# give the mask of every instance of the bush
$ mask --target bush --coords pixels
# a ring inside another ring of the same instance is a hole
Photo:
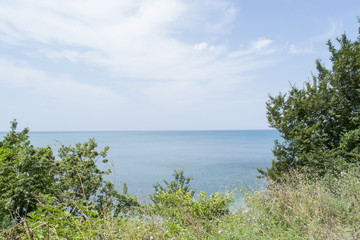
[[[180,189],[185,193],[189,193],[191,197],[195,194],[195,190],[191,189],[190,186],[190,182],[192,178],[193,177],[187,177],[184,175],[184,171],[185,170],[181,169],[179,170],[174,170],[173,176],[174,178],[175,179],[170,182],[164,179],[163,181],[165,184],[164,188],[163,186],[162,186],[158,183],[154,185],[153,185],[155,192],[154,194],[150,196],[150,199],[155,203],[159,202],[158,201],[157,196],[158,193],[163,192],[174,193],[178,191]]]
[[[177,219],[187,224],[191,224],[200,220],[211,220],[230,213],[229,206],[233,199],[230,193],[228,192],[223,195],[219,193],[212,194],[208,196],[205,192],[201,192],[196,196],[194,197],[195,191],[191,189],[189,184],[191,179],[190,177],[184,177],[184,170],[175,170],[173,175],[175,179],[169,183],[164,180],[167,186],[166,188],[162,187],[158,184],[154,186],[156,191],[152,198],[154,202],[153,207],[154,211],[162,216]]]

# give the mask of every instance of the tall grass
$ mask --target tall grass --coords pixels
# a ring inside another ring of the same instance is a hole
[[[330,176],[317,180],[310,179],[308,175],[294,172],[282,179],[283,184],[270,183],[264,192],[259,192],[246,196],[248,215],[260,226],[265,236],[267,235],[271,238],[283,238],[282,234],[289,234],[289,237],[305,239],[360,239],[359,225],[360,221],[360,188],[359,169],[357,168],[340,174],[339,176]]]
[[[55,202],[45,196],[40,197],[38,209],[21,223],[11,229],[3,231],[1,235],[2,239],[62,239],[360,239],[360,168],[354,168],[335,176],[329,175],[323,178],[315,180],[305,173],[293,172],[282,179],[282,185],[275,182],[269,182],[265,190],[244,194],[245,207],[232,212],[229,211],[231,200],[231,194],[221,194],[207,195],[203,193],[195,197],[182,191],[164,192],[157,196],[159,201],[155,203],[136,207],[115,217],[111,208],[103,208],[102,212],[96,211],[82,201],[73,203],[79,210],[79,215],[72,215],[67,212],[66,206]]]

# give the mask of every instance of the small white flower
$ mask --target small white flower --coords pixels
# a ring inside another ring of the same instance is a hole
[[[140,226],[138,226],[137,228],[139,231],[140,227]]]
[[[223,231],[219,230],[219,234],[223,233],[221,232]]]
[[[154,239],[153,236],[150,236],[150,240],[153,240]]]

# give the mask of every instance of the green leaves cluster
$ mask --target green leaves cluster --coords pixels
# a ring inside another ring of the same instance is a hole
[[[170,218],[181,222],[181,224],[191,224],[200,220],[212,220],[230,213],[229,206],[234,200],[229,192],[224,194],[216,193],[208,195],[204,192],[200,192],[197,196],[194,196],[196,191],[190,188],[190,182],[192,178],[184,176],[184,170],[175,170],[173,176],[175,180],[169,181],[163,180],[165,184],[165,188],[159,184],[154,185],[155,193],[150,197],[154,203],[151,207],[154,212],[166,218]]]
[[[267,104],[267,116],[270,126],[281,132],[282,141],[275,141],[273,152],[276,158],[272,163],[272,167],[265,170],[259,169],[260,173],[275,180],[292,169],[299,169],[306,167],[316,174],[321,176],[330,171],[338,172],[352,164],[359,163],[360,153],[360,41],[350,41],[345,34],[337,40],[339,46],[338,50],[329,40],[328,45],[331,56],[332,69],[327,69],[320,61],[316,61],[317,75],[313,76],[312,81],[305,82],[303,89],[292,86],[288,93],[269,97]]]
[[[11,125],[11,130],[0,143],[0,221],[4,224],[12,219],[16,219],[24,216],[28,213],[36,209],[36,200],[34,196],[41,193],[46,194],[55,194],[55,184],[56,180],[55,175],[55,161],[50,147],[40,148],[36,148],[30,144],[28,133],[29,129],[25,129],[17,134],[16,130],[17,124],[14,120]]]
[[[157,194],[157,198],[158,202],[153,205],[155,212],[161,215],[186,222],[190,224],[194,219],[211,220],[226,215],[230,213],[229,206],[233,201],[230,193],[228,192],[223,195],[216,193],[208,195],[204,192],[199,193],[196,198],[189,193],[179,188],[176,192],[168,192],[162,191]]]
[[[30,144],[28,133],[29,131],[27,128],[20,132],[16,132],[17,122],[14,120],[11,124],[11,130],[0,143],[0,221],[5,225],[10,225],[12,221],[17,221],[36,209],[40,201],[39,196],[49,196],[56,199],[52,204],[61,204],[72,215],[81,216],[82,214],[78,207],[80,203],[84,203],[91,209],[95,210],[100,214],[103,209],[111,211],[116,215],[132,206],[138,205],[136,198],[132,197],[126,193],[121,194],[115,190],[113,183],[104,180],[104,176],[110,173],[110,170],[104,171],[100,170],[96,165],[97,161],[108,162],[106,158],[108,147],[101,151],[96,151],[97,144],[93,138],[84,143],[78,143],[74,146],[66,146],[62,145],[59,149],[58,154],[59,160],[55,160],[52,150],[49,146],[42,148],[36,148]]]
[[[173,176],[174,178],[175,179],[169,182],[168,181],[164,179],[163,181],[165,184],[164,188],[161,184],[158,183],[154,185],[153,185],[155,192],[154,194],[150,196],[150,199],[155,203],[159,202],[158,195],[163,192],[168,193],[174,193],[178,191],[180,189],[184,194],[188,194],[191,197],[193,197],[195,193],[195,190],[191,189],[190,186],[191,177],[187,177],[184,175],[184,171],[185,170],[182,169],[178,170],[174,170]]]
[[[18,219],[19,223],[0,228],[0,237],[7,239],[17,239],[23,237],[27,239],[113,239],[151,239],[155,237],[160,239],[181,238],[195,233],[200,240],[203,234],[212,232],[213,225],[230,214],[229,206],[234,201],[230,192],[223,194],[217,193],[208,195],[204,192],[200,192],[197,196],[194,196],[195,191],[190,188],[191,177],[186,177],[183,170],[174,170],[174,180],[168,182],[164,180],[165,186],[158,184],[154,186],[155,191],[153,204],[140,206],[136,200],[127,194],[127,188],[125,184],[123,194],[116,192],[113,185],[94,173],[104,174],[95,167],[91,172],[103,184],[93,183],[88,180],[84,166],[92,170],[93,164],[88,157],[105,156],[105,154],[93,153],[94,146],[92,140],[88,143],[78,144],[74,147],[63,147],[59,150],[61,159],[55,162],[58,170],[54,175],[56,188],[52,194],[37,193],[34,211],[26,214],[24,218]],[[128,211],[136,208],[137,211]],[[85,149],[90,151],[81,151]]]

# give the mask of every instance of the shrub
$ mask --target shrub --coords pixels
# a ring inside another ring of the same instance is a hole
[[[155,185],[156,192],[152,197],[154,203],[153,205],[155,212],[166,217],[170,217],[175,219],[179,219],[190,224],[194,219],[211,220],[229,213],[229,206],[233,199],[230,193],[228,192],[223,195],[219,193],[212,194],[208,196],[205,192],[201,192],[196,196],[194,196],[195,191],[190,188],[190,177],[185,177],[183,170],[175,170],[174,177],[176,179],[169,183],[164,180],[167,185],[167,188],[159,187],[159,184]]]

